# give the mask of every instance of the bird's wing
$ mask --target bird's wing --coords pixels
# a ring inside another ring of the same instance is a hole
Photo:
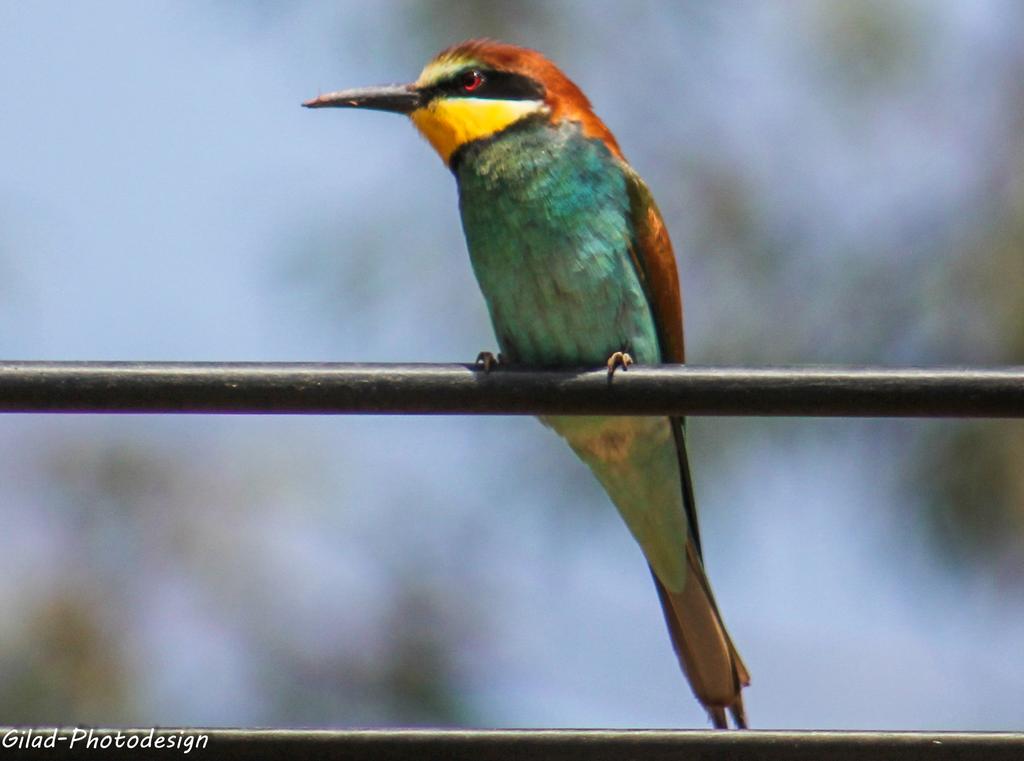
[[[652,309],[662,354],[662,361],[669,363],[684,363],[683,318],[677,264],[666,226],[650,192],[643,180],[627,164],[625,174],[629,196],[631,218],[635,241],[630,253]]]
[[[726,630],[704,571],[695,503],[687,455],[683,419],[670,417],[680,468],[683,503],[690,535],[683,550],[687,554],[689,573],[682,592],[671,592],[652,571],[676,653],[696,695],[709,712],[716,727],[726,727],[725,711],[729,710],[738,726],[746,726],[741,690],[749,681],[749,675]],[[665,224],[646,183],[627,165],[625,173],[629,195],[634,240],[630,254],[652,310],[663,362],[684,363],[683,319],[677,264]]]
[[[632,168],[625,164],[625,175],[630,202],[630,210],[634,240],[630,254],[652,310],[663,362],[682,364],[685,359],[682,305],[677,263],[665,223],[648,187]],[[671,418],[680,461],[684,501],[689,527],[699,558],[701,554],[699,531],[684,437],[684,422],[682,418]]]
[[[624,164],[625,176],[630,203],[630,212],[633,231],[633,244],[630,249],[631,258],[652,310],[663,363],[683,363],[685,359],[682,306],[677,263],[665,223],[648,187],[632,168]],[[684,503],[690,531],[699,557],[701,553],[698,525],[683,432],[684,424],[682,418],[671,418],[679,455]]]

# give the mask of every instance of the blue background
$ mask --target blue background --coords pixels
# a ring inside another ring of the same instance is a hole
[[[689,360],[701,364],[1024,364],[1024,12],[1018,2],[485,2],[0,2],[0,356],[13,359],[341,361],[466,361],[495,344],[462,242],[451,175],[405,120],[389,114],[303,111],[298,103],[324,90],[412,79],[437,50],[467,36],[489,35],[543,49],[583,87],[659,200],[681,259]],[[6,416],[0,425],[0,723],[223,725],[705,726],[706,719],[677,670],[645,563],[605,496],[560,440],[529,418]],[[1009,422],[692,419],[691,444],[708,567],[729,626],[754,676],[746,698],[754,727],[1020,729],[1024,723],[1024,427]]]

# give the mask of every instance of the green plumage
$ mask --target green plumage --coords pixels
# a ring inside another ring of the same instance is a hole
[[[583,137],[578,124],[533,118],[520,123],[491,138],[466,145],[451,163],[459,185],[461,215],[473,268],[487,303],[500,348],[508,362],[534,366],[601,367],[615,351],[627,351],[638,364],[656,364],[662,360],[654,317],[629,251],[637,247],[625,167],[602,142]],[[667,418],[583,417],[549,417],[542,420],[559,433],[594,472],[622,514],[662,583],[675,593],[682,589],[686,575],[685,543],[688,537],[676,444]]]
[[[307,101],[306,107],[366,108],[407,114],[456,175],[464,229],[473,267],[484,295],[502,353],[509,363],[537,367],[602,367],[622,351],[641,364],[684,361],[681,305],[675,259],[664,223],[644,182],[624,161],[614,139],[577,86],[539,52],[490,40],[469,40],[442,51],[412,84],[342,90]],[[650,564],[672,643],[688,681],[716,727],[726,729],[728,711],[738,728],[747,726],[741,693],[750,677],[722,622],[703,567],[681,419],[664,417],[552,416],[541,420],[561,435],[595,474],[620,511]]]

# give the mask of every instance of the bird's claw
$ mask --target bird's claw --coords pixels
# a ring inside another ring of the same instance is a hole
[[[488,351],[482,351],[476,356],[475,364],[482,366],[485,373],[489,373],[493,369],[502,363],[502,356],[500,353],[496,356],[492,353]]]
[[[630,365],[634,364],[634,360],[628,353],[620,351],[616,351],[607,359],[607,365],[608,377],[611,378],[620,366],[625,372]]]

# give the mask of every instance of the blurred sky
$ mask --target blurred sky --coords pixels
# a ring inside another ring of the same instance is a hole
[[[411,79],[438,49],[469,35],[497,36],[545,50],[583,87],[657,197],[681,256],[689,358],[696,363],[1022,364],[1020,309],[1024,178],[1022,10],[1017,2],[483,2],[0,2],[0,356],[11,359],[348,361],[468,361],[495,343],[464,250],[451,175],[405,120],[386,114],[304,111],[298,104],[322,90]],[[606,497],[561,442],[530,418],[0,417],[0,723],[343,726],[429,723],[477,726],[704,726],[706,719],[678,672],[646,566]],[[1021,729],[1024,724],[1024,560],[1020,540],[1024,486],[989,474],[989,445],[949,512],[940,511],[956,461],[928,457],[993,440],[1016,469],[1022,429],[1009,423],[693,419],[690,429],[707,564],[725,617],[754,678],[746,699],[756,728]]]

